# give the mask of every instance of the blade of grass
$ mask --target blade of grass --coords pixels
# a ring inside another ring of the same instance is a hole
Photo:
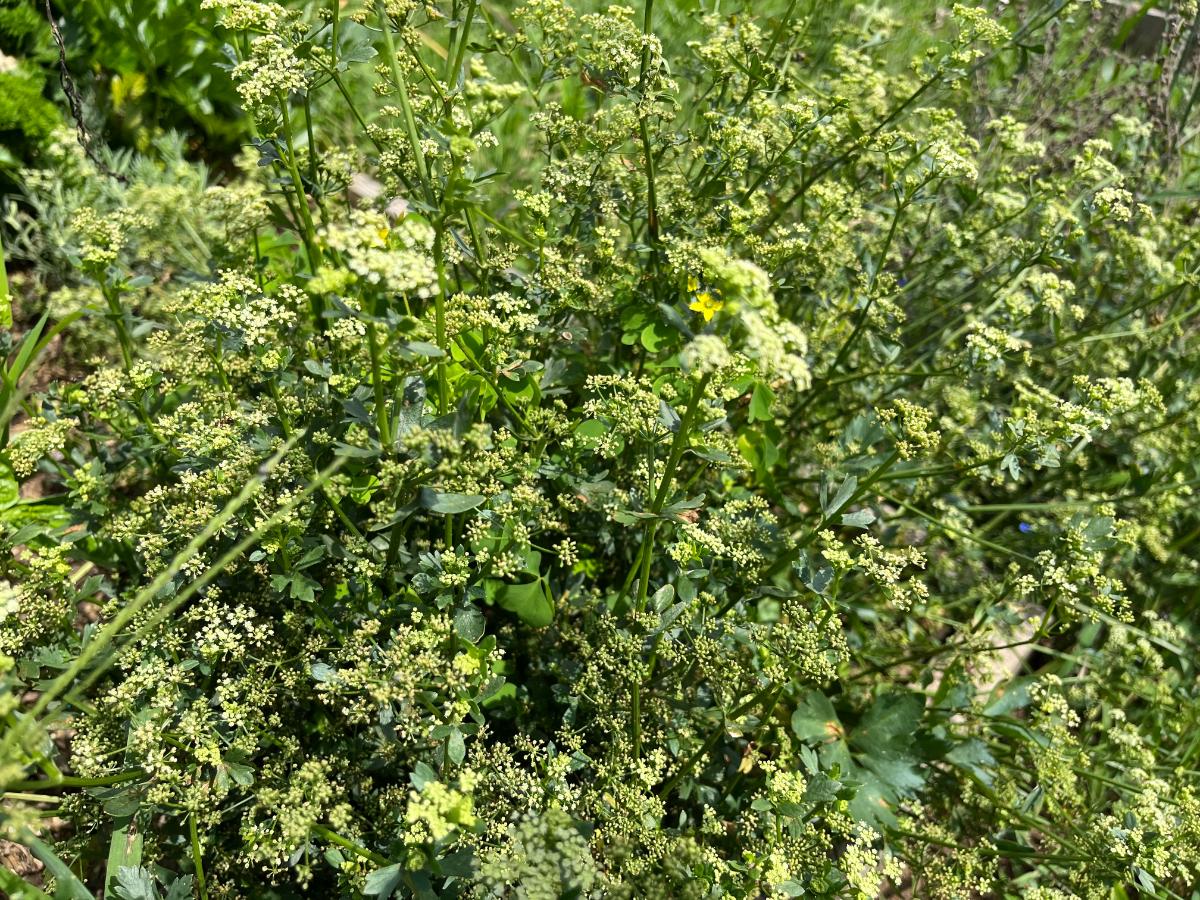
[[[20,835],[20,843],[26,845],[41,862],[55,879],[57,887],[55,897],[64,900],[95,900],[94,896],[71,870],[54,852],[50,846],[30,832]]]
[[[114,828],[110,839],[105,871],[105,896],[109,896],[117,882],[117,876],[121,867],[138,867],[142,861],[143,838],[135,823],[136,812],[114,819]]]
[[[0,891],[13,900],[52,900],[51,896],[30,884],[7,868],[0,866]]]
[[[5,255],[2,235],[0,235],[0,328],[11,329],[13,325],[10,290],[7,276]]]

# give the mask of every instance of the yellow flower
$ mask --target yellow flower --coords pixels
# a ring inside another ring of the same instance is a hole
[[[714,315],[723,308],[724,304],[712,292],[706,291],[702,291],[696,295],[689,308],[700,313],[706,322],[710,322]]]
[[[689,275],[687,281],[687,291],[693,293],[699,290],[699,279],[694,275]]]

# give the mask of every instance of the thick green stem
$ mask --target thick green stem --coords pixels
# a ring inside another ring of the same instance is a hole
[[[292,181],[304,241],[311,268],[314,273],[321,262],[321,255],[316,239],[316,231],[296,160],[294,137],[290,117],[288,99],[280,96],[280,106],[282,117],[282,125],[287,152],[286,164]],[[320,303],[319,298],[314,300],[315,305]]]
[[[203,866],[202,853],[196,822],[196,814],[194,811],[189,817],[189,830],[191,850],[195,872],[196,883],[200,900],[207,900],[208,896]]]
[[[407,81],[399,65],[390,20],[384,0],[379,0],[378,7],[386,54],[394,83],[398,93],[405,129],[426,202],[431,208],[435,206],[435,199],[424,154],[421,147],[419,135],[409,96]]]
[[[438,205],[411,104],[407,80],[399,64],[390,20],[384,0],[379,0],[378,10],[385,49],[393,81],[398,94],[405,130],[428,210],[436,218],[433,253],[438,282],[438,292],[435,298],[435,341],[441,353],[436,364],[436,374],[438,385],[438,415],[444,415],[449,411],[450,397],[446,363],[449,352],[445,321],[445,300],[449,287],[446,273],[444,248],[445,222],[438,214]],[[452,547],[454,542],[454,516],[446,516],[444,539],[446,547]],[[472,2],[471,14],[476,3]],[[465,36],[462,41],[465,48]]]
[[[654,266],[658,264],[659,222],[656,184],[655,161],[650,136],[645,94],[649,73],[651,54],[649,44],[645,43],[642,49],[639,84],[640,101],[643,106],[639,127],[645,165],[647,186],[647,226],[649,239],[653,250]],[[643,37],[648,38],[652,33],[653,0],[646,0],[643,21]]]
[[[124,314],[116,291],[106,284],[102,284],[102,293],[109,311],[109,317],[113,324],[120,348],[125,371],[128,375],[132,368],[134,351],[131,338],[125,324]]]
[[[672,485],[677,467],[687,447],[692,429],[711,376],[706,374],[695,386],[687,408],[672,442],[661,480],[653,498],[649,512],[656,516],[661,512]],[[643,543],[641,558],[641,575],[635,608],[640,612],[644,609],[648,591],[648,585],[653,543],[659,522],[657,518],[649,523]]]
[[[357,107],[353,97],[345,85],[338,68],[337,54],[339,49],[340,15],[341,0],[332,0],[332,39],[333,55],[327,71],[333,82],[338,89],[361,130],[372,142],[378,150],[382,151],[382,147],[377,138],[370,134],[367,123]]]
[[[875,290],[879,273],[885,265],[900,220],[904,211],[906,202],[898,201],[893,217],[879,256],[872,269],[866,291],[867,295],[866,302],[854,325],[851,333],[837,354],[827,373],[827,377],[833,375],[846,359],[866,324],[876,299]]]
[[[293,439],[293,430],[290,418],[284,405],[275,379],[269,379],[269,388],[275,404],[283,437],[290,443]],[[320,487],[321,492],[338,518],[351,534],[361,541],[366,541],[358,527],[352,522],[326,484],[322,483]]]
[[[127,375],[131,372],[135,355],[133,340],[126,323],[124,312],[121,307],[118,291],[101,281],[101,289],[109,311],[107,316],[112,322],[120,347],[124,369]],[[152,421],[140,402],[132,402],[132,406],[138,419],[146,428],[148,433],[156,440],[161,439]]]
[[[439,414],[444,415],[449,411],[449,388],[446,378],[445,363],[448,352],[445,321],[445,296],[449,287],[445,269],[444,246],[444,227],[439,223],[434,239],[433,252],[438,281],[438,292],[435,298],[435,338],[437,346],[442,352],[437,364],[439,395]]]
[[[686,449],[711,375],[706,374],[693,387],[693,392],[688,405],[671,445],[661,480],[652,500],[650,512],[656,516],[661,512],[674,480],[675,472]],[[634,606],[638,613],[643,612],[647,602],[650,570],[653,556],[653,549],[660,519],[654,518],[647,526],[640,551],[640,574],[638,592]],[[641,745],[641,676],[633,682],[632,695],[633,751],[635,760],[640,757]]]
[[[307,140],[308,154],[309,181],[313,186],[313,198],[321,215],[322,224],[327,227],[329,223],[328,215],[323,197],[317,188],[318,180],[317,155],[317,148],[313,126],[311,103],[311,97],[306,94],[304,98],[304,115]]]
[[[3,799],[8,801],[56,805],[62,802],[59,798],[48,797],[38,794],[8,791],[3,793]]]
[[[445,322],[445,298],[449,285],[445,270],[444,247],[444,223],[439,221],[435,233],[433,252],[438,281],[438,290],[435,300],[435,341],[441,353],[436,364],[438,388],[438,414],[444,416],[449,412],[450,400],[446,362],[449,353]],[[448,549],[454,547],[454,517],[447,515],[445,519],[445,544]]]
[[[5,785],[6,790],[21,791],[32,791],[51,790],[63,788],[85,788],[109,786],[124,783],[142,778],[145,774],[143,770],[138,769],[109,776],[93,777],[60,776],[56,778],[15,781]]]
[[[313,826],[313,832],[324,839],[349,851],[362,858],[381,866],[389,865],[388,859],[340,835],[326,826],[317,824]]]
[[[461,26],[456,30],[453,53],[447,56],[448,70],[448,87],[453,90],[462,67],[466,47],[469,41],[469,32],[477,6],[477,0],[469,0],[467,10],[462,20]]]
[[[381,444],[386,448],[391,446],[392,438],[388,414],[387,399],[382,370],[380,348],[378,343],[377,330],[375,322],[367,322],[367,333],[371,372],[375,403],[375,418]]]

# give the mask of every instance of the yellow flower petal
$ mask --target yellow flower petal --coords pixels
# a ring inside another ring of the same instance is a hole
[[[706,290],[697,294],[695,298],[689,306],[690,309],[700,313],[706,322],[711,321],[714,315],[723,308],[724,304],[711,293]]]

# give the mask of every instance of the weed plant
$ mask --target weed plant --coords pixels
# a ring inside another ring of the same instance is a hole
[[[203,0],[216,17],[253,156],[215,181],[168,148],[109,177],[64,139],[55,163],[24,178],[47,188],[9,214],[18,310],[48,309],[9,344],[3,375],[0,759],[4,831],[45,866],[27,880],[0,870],[10,897],[151,898],[1029,897],[1038,900],[1192,897],[1200,874],[1200,681],[1197,676],[1200,242],[1189,126],[1194,88],[1195,3],[1174,3],[1161,55],[1140,62],[1120,52],[1122,20],[1097,5],[1064,1],[944,9],[800,0],[592,7],[562,0],[317,2],[301,9],[258,0]],[[39,382],[35,363],[66,328],[80,376]],[[382,185],[378,198],[349,190],[361,173]]]

